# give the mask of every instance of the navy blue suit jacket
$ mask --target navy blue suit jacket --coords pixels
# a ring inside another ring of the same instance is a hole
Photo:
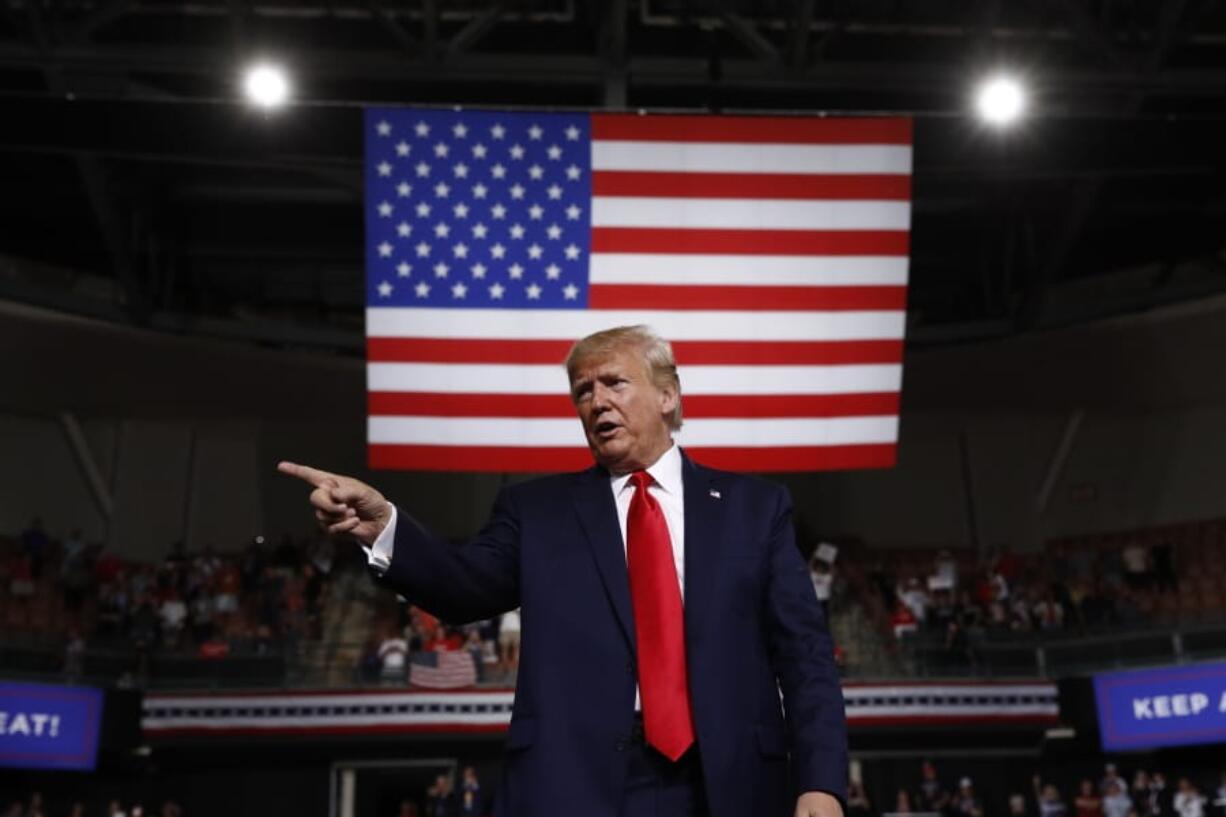
[[[516,695],[496,813],[508,817],[616,817],[621,802],[635,697],[635,634],[624,549],[607,471],[596,467],[580,473],[548,477],[505,487],[497,497],[490,520],[472,541],[454,546],[430,534],[410,517],[398,511],[393,558],[381,581],[415,604],[448,622],[488,619],[515,607],[522,608],[522,643]],[[685,531],[684,618],[691,706],[712,817],[792,814],[798,792],[822,790],[845,800],[847,761],[844,709],[827,627],[794,537],[790,500],[784,488],[761,479],[703,468],[683,460]]]

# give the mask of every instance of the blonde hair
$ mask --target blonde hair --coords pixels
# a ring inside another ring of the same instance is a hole
[[[676,407],[667,419],[669,427],[673,430],[681,429],[682,421],[681,388],[674,355],[670,344],[645,324],[612,328],[594,333],[576,342],[571,349],[565,361],[568,376],[572,382],[579,368],[590,360],[606,357],[615,352],[632,348],[645,364],[652,381],[659,390],[672,386],[677,396]]]

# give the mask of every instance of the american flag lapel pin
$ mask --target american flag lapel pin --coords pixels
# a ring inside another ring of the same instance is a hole
[[[712,498],[717,499],[721,499],[722,497],[720,491],[715,489],[709,489],[709,494]]]

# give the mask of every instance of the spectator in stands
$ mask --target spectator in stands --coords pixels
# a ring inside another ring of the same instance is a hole
[[[1067,808],[1056,786],[1043,783],[1041,776],[1035,775],[1032,779],[1032,786],[1034,793],[1037,807],[1040,817],[1065,817]]]
[[[897,598],[891,617],[891,623],[895,637],[901,640],[912,636],[918,631],[918,622],[913,612],[901,598]]]
[[[931,760],[924,760],[921,765],[921,779],[914,800],[915,807],[921,811],[943,811],[949,801],[949,795],[941,784],[935,765]]]
[[[41,792],[35,791],[31,794],[24,813],[24,817],[45,817],[45,809],[43,799]]]
[[[957,587],[958,577],[957,563],[949,550],[943,549],[938,552],[934,565],[933,578],[937,579],[940,587],[952,591]]]
[[[1130,794],[1139,817],[1150,817],[1149,808],[1149,798],[1150,776],[1144,769],[1138,769],[1135,773],[1131,786]]]
[[[825,617],[829,621],[829,606],[833,577],[832,566],[814,556],[810,561],[810,577],[816,597],[823,610]]]
[[[982,802],[974,791],[972,779],[968,777],[962,777],[959,782],[958,790],[951,798],[948,810],[949,817],[983,817],[984,812]]]
[[[1213,817],[1226,817],[1226,772],[1223,772],[1220,777],[1219,785],[1216,790],[1211,804]]]
[[[1081,781],[1078,794],[1074,801],[1076,817],[1103,817],[1102,802],[1093,781],[1087,778]]]
[[[1123,549],[1122,556],[1125,582],[1130,589],[1137,591],[1148,589],[1150,582],[1150,554],[1137,537],[1133,537]]]
[[[457,809],[459,817],[478,817],[484,813],[484,807],[481,786],[475,770],[472,766],[467,766],[462,770],[460,789]]]
[[[1119,774],[1117,765],[1114,763],[1105,763],[1103,775],[1099,781],[1098,788],[1100,795],[1106,796],[1109,787],[1114,783],[1119,783],[1121,787],[1125,786],[1125,782]]]
[[[1172,794],[1167,787],[1165,777],[1162,772],[1156,771],[1151,774],[1148,802],[1148,810],[1150,817],[1170,817],[1173,813],[1173,801]]]
[[[408,651],[408,644],[401,634],[395,633],[389,633],[382,641],[378,647],[377,654],[380,664],[380,678],[385,681],[402,683],[407,679],[405,675]]]
[[[897,593],[898,597],[911,611],[917,621],[922,625],[926,622],[929,600],[928,595],[917,577],[910,577],[906,582],[904,587]]]
[[[847,806],[846,817],[873,817],[872,805],[861,780],[849,780],[847,795]]]
[[[426,790],[426,817],[456,817],[456,799],[450,775],[441,774],[436,777],[434,784]]]
[[[1132,801],[1128,794],[1123,780],[1118,778],[1106,782],[1106,791],[1102,798],[1101,805],[1104,817],[1126,817],[1133,806]]]
[[[1173,807],[1179,817],[1204,817],[1206,799],[1188,777],[1181,777],[1178,783],[1178,789],[1174,797]]]
[[[1029,808],[1027,802],[1027,798],[1022,794],[1014,792],[1009,796],[1007,804],[1007,817],[1036,817]]]
[[[1033,621],[1038,629],[1043,632],[1051,632],[1063,629],[1064,621],[1064,610],[1052,593],[1048,592],[1037,599],[1032,608]]]
[[[188,612],[187,607],[177,589],[171,588],[159,607],[158,613],[162,643],[169,647],[173,648],[178,646],[180,637],[186,621]]]
[[[520,613],[517,609],[503,614],[500,619],[498,640],[501,665],[504,671],[509,674],[514,674],[517,670],[519,658],[521,625]]]

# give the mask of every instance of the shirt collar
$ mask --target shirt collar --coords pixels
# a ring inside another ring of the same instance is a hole
[[[645,469],[658,487],[670,495],[682,496],[682,461],[679,447],[674,442],[666,452],[653,464]],[[616,476],[611,476],[611,484],[615,496],[619,496],[630,480],[631,474]]]

